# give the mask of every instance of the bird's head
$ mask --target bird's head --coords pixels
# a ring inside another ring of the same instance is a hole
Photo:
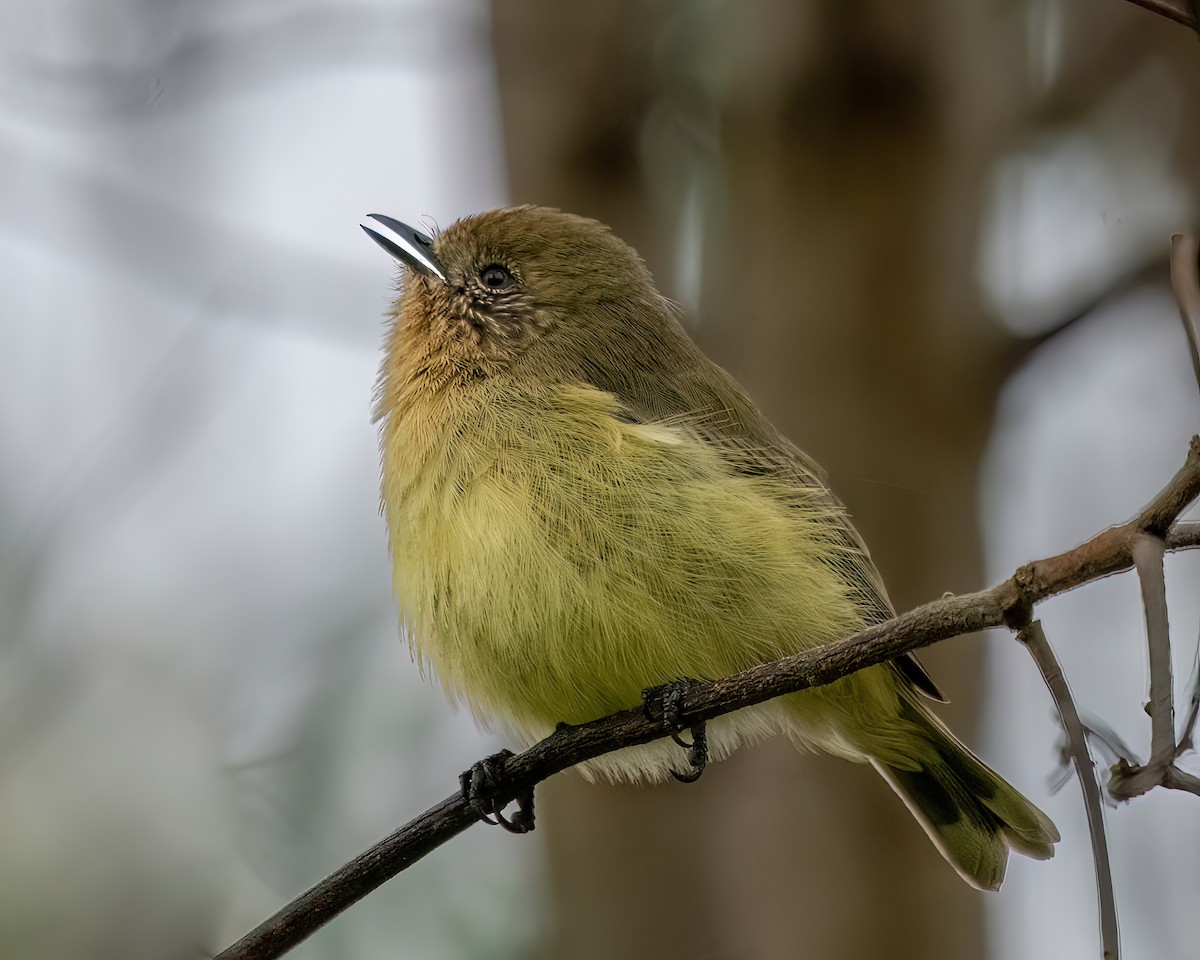
[[[510,367],[516,363],[599,349],[623,333],[644,333],[667,308],[639,255],[600,222],[545,207],[525,206],[495,210],[464,218],[432,238],[388,216],[372,214],[362,228],[405,267],[396,311],[407,336],[425,341],[424,350],[452,355],[461,362],[478,363],[483,371]]]

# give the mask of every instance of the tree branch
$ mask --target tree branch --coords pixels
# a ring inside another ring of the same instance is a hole
[[[1179,769],[1174,763],[1180,755],[1194,747],[1193,732],[1200,709],[1200,647],[1192,680],[1189,708],[1177,742],[1175,734],[1172,663],[1163,557],[1168,545],[1158,533],[1147,529],[1133,543],[1133,555],[1140,582],[1146,621],[1150,672],[1150,695],[1146,706],[1152,725],[1151,756],[1144,766],[1129,756],[1121,756],[1111,771],[1109,794],[1120,800],[1130,799],[1158,786],[1200,794],[1200,779]],[[1189,346],[1195,375],[1200,387],[1200,243],[1194,233],[1172,236],[1170,264],[1172,286]],[[1177,524],[1176,534],[1186,525]]]
[[[1200,238],[1194,232],[1183,235],[1175,234],[1171,239],[1170,268],[1172,286],[1189,346],[1196,380],[1200,387],[1200,261]]]
[[[1195,12],[1188,0],[1128,0],[1133,4],[1153,12],[1165,18],[1200,32],[1200,23],[1197,19]]]
[[[1005,624],[1017,630],[1029,622],[1034,603],[1132,567],[1135,538],[1148,533],[1165,539],[1170,550],[1200,547],[1200,524],[1181,524],[1171,529],[1178,515],[1200,494],[1200,437],[1193,437],[1184,466],[1144,510],[1127,523],[1105,530],[1073,550],[1020,567],[1013,577],[985,591],[961,596],[948,596],[868,628],[843,641],[761,665],[715,682],[696,682],[689,688],[685,710],[689,726],[781,695],[829,683],[852,672],[951,637]],[[478,820],[460,793],[454,793],[315,885],[217,956],[216,960],[273,960],[292,948],[355,902]],[[665,737],[670,732],[636,708],[574,727],[566,727],[502,764],[503,798],[509,800],[558,772],[611,751]],[[1185,789],[1192,778],[1172,767],[1172,781],[1164,785]]]
[[[1149,653],[1150,695],[1147,707],[1152,723],[1152,742],[1149,766],[1164,769],[1174,761],[1176,752],[1172,662],[1164,568],[1165,541],[1155,536],[1145,535],[1137,537],[1133,545],[1133,556],[1141,587],[1146,622]]]
[[[1067,736],[1068,749],[1078,777],[1086,812],[1093,854],[1100,913],[1102,956],[1105,960],[1119,960],[1119,936],[1115,895],[1104,823],[1100,788],[1087,746],[1086,732],[1060,665],[1046,637],[1040,621],[1035,620],[1023,627],[1017,637],[1031,653],[1053,698]]]

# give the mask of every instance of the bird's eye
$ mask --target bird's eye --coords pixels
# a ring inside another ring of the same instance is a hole
[[[498,264],[491,264],[481,270],[479,276],[485,286],[494,290],[502,289],[512,284],[514,276],[505,268]]]

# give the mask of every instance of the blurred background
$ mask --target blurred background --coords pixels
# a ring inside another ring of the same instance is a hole
[[[503,745],[448,708],[396,637],[370,400],[395,269],[356,225],[371,210],[435,228],[468,213],[519,201],[555,205],[605,220],[644,254],[665,293],[685,304],[702,345],[737,376],[785,432],[823,463],[868,541],[899,608],[984,585],[1135,513],[1181,464],[1200,406],[1165,274],[1169,235],[1194,225],[1200,178],[1200,49],[1192,32],[1120,0],[786,0],[498,1],[8,0],[0,5],[0,827],[0,957],[196,959],[216,952],[307,886],[455,788],[458,771]],[[1093,958],[1099,953],[1090,853],[1075,781],[1058,790],[1060,737],[1036,670],[1007,634],[945,642],[924,659],[954,702],[942,712],[956,730],[1058,820],[1064,838],[1054,862],[1014,861],[1003,893],[985,897],[963,886],[874,772],[770,743],[709,770],[695,787],[591,787],[569,772],[539,788],[539,831],[525,840],[478,826],[395,879],[295,951],[296,958],[973,958]],[[1125,949],[1130,957],[1195,956],[1200,809],[1194,797],[1160,792],[1108,812]],[[1084,711],[1146,752],[1144,639],[1136,581],[1127,575],[1048,603],[1040,611]],[[1197,558],[1171,557],[1167,572],[1181,693],[1193,669],[1197,628]]]

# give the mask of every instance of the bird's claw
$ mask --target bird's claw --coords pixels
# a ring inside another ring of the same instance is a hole
[[[672,776],[681,783],[692,783],[698,780],[706,767],[709,760],[709,755],[705,723],[701,722],[691,727],[692,744],[687,744],[674,733],[671,738],[687,751],[687,759],[691,767],[690,772],[683,774],[671,769]]]
[[[517,811],[511,818],[504,816],[503,809],[507,801],[502,799],[504,782],[504,761],[514,755],[512,751],[505,749],[478,762],[460,775],[461,791],[471,810],[485,823],[501,826],[510,833],[521,834],[531,832],[534,828],[534,796],[532,787],[524,790],[514,798],[517,804]]]
[[[685,679],[643,690],[643,713],[650,722],[659,723],[668,731],[672,740],[687,752],[687,759],[691,768],[688,773],[681,773],[671,770],[672,776],[682,783],[692,783],[699,779],[709,760],[705,721],[690,725],[684,723],[683,701],[693,681]],[[690,743],[683,739],[678,733],[689,727],[692,739]]]

